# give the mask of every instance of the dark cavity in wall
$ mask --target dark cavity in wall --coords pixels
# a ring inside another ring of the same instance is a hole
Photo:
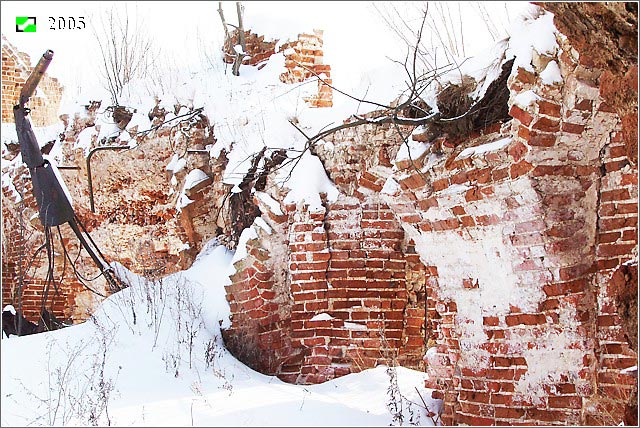
[[[482,98],[476,101],[469,95],[477,88],[478,82],[468,76],[463,76],[461,83],[447,85],[439,94],[437,100],[438,108],[442,117],[429,126],[431,140],[444,136],[452,142],[458,142],[468,137],[475,132],[482,131],[490,125],[510,120],[508,103],[509,93],[507,81],[514,63],[513,59],[502,64],[500,76],[490,84]]]
[[[255,155],[250,168],[243,180],[238,186],[241,191],[236,193],[230,193],[229,200],[228,212],[231,228],[232,240],[237,243],[242,232],[246,228],[252,225],[256,217],[262,214],[259,208],[253,201],[252,189],[259,191],[263,191],[266,186],[267,177],[271,172],[276,170],[287,158],[285,150],[278,150],[274,152],[268,157],[265,156],[266,146],[260,152]],[[262,159],[264,160],[262,167],[259,166]]]

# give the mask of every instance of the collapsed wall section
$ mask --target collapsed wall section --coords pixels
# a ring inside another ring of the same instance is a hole
[[[99,101],[90,101],[83,110],[61,116],[64,130],[59,141],[47,141],[46,148],[60,154],[59,160],[66,168],[61,172],[73,199],[74,209],[110,262],[119,262],[136,273],[156,278],[189,267],[205,242],[216,236],[220,244],[235,247],[230,189],[222,180],[227,161],[224,149],[212,158],[208,149],[215,143],[214,127],[200,109],[189,108],[176,99],[173,106],[156,97],[156,106],[150,112],[140,111],[139,106],[105,106]],[[3,303],[22,308],[28,320],[37,321],[45,290],[47,258],[43,252],[31,261],[32,254],[45,239],[34,211],[28,177],[22,177],[18,145],[16,140],[3,149]],[[93,264],[84,253],[72,263],[65,264],[65,257],[57,252],[54,277],[58,279],[54,297],[44,305],[60,319],[78,321],[85,319],[101,298],[82,286],[71,269],[81,265],[79,272],[87,278],[94,278]],[[322,31],[300,35],[297,39],[277,46],[287,59],[280,80],[293,84],[318,75],[330,82],[330,65],[324,65]],[[3,38],[3,93],[2,99],[3,123],[13,122],[13,106],[30,69],[28,56],[19,52]],[[56,80],[45,76],[39,86],[40,96],[31,99],[31,120],[35,127],[56,123],[61,90]],[[277,41],[270,41],[246,31],[247,53],[245,64],[260,66],[276,52]],[[314,107],[331,106],[331,90],[318,81],[318,93],[307,98],[308,104]],[[64,242],[76,252],[75,237],[62,226]],[[104,284],[90,285],[99,293],[105,295]],[[23,193],[17,198],[16,187]],[[22,210],[25,200],[29,210]]]
[[[190,148],[178,147],[175,126],[162,126],[162,120],[155,124],[155,132],[150,134],[151,121],[145,113],[135,113],[131,125],[125,130],[118,129],[122,136],[99,141],[99,136],[109,135],[109,123],[96,113],[100,102],[90,104],[72,118],[64,117],[65,129],[60,140],[48,142],[66,168],[60,170],[78,217],[109,262],[119,262],[136,273],[155,278],[188,268],[206,241],[222,233],[226,219],[221,212],[229,186],[222,183],[221,177],[226,159],[223,154],[216,159],[210,157],[204,145],[212,143],[206,118],[193,113],[191,124],[182,123],[180,129],[189,140]],[[47,241],[38,217],[29,177],[17,149],[9,146],[3,152],[3,254],[2,261],[3,283],[2,304],[11,304],[33,322],[37,322],[42,306],[61,320],[72,323],[86,319],[108,292],[106,285],[88,254],[79,247],[77,238],[66,224],[60,226],[61,238],[53,227],[53,279],[48,282],[48,251],[37,249]]]

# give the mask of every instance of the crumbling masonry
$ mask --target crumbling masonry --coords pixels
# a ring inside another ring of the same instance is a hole
[[[638,192],[637,148],[630,134],[637,133],[637,50],[598,62],[576,29],[559,23],[558,52],[552,55],[533,54],[532,71],[516,68],[507,82],[510,121],[494,124],[460,142],[440,140],[441,153],[425,153],[418,159],[394,161],[401,144],[394,128],[370,125],[338,132],[313,148],[341,193],[336,201],[325,201],[321,209],[281,203],[286,195],[271,185],[268,193],[255,193],[254,202],[272,231],[253,225],[257,236],[247,243],[247,256],[235,263],[236,271],[227,287],[232,326],[224,332],[227,347],[245,364],[289,382],[317,383],[386,362],[422,369],[429,374],[425,392],[444,400],[442,420],[445,425],[618,424],[622,419],[632,424],[638,379],[629,368],[637,364],[637,232]],[[228,228],[219,215],[227,189],[220,183],[226,160],[190,156],[186,170],[199,168],[212,178],[190,191],[194,203],[182,211],[154,202],[159,196],[149,192],[124,208],[116,203],[114,189],[134,196],[138,185],[150,190],[155,180],[170,180],[164,169],[172,154],[165,134],[154,137],[154,158],[144,179],[134,180],[97,162],[96,174],[110,179],[96,190],[97,214],[82,213],[109,254],[127,253],[136,231],[144,230],[150,255],[164,253],[165,266],[186,267],[205,241]],[[580,6],[585,19],[602,26],[625,15],[625,4]],[[287,62],[291,82],[314,75],[297,63],[323,65],[315,73],[331,77],[321,60],[298,59]],[[258,65],[274,47],[247,32],[247,50]],[[558,65],[563,81],[545,84],[539,74],[553,61]],[[330,88],[319,83],[319,100],[329,101]],[[518,96],[528,91],[536,95],[530,103],[517,102]],[[142,218],[153,206],[158,219],[154,223]],[[322,57],[320,38],[309,52]],[[597,46],[608,46],[606,30]],[[197,149],[207,143],[204,137],[195,139]],[[73,197],[86,202],[86,194],[80,191]],[[427,136],[416,132],[416,141]]]
[[[314,149],[343,195],[313,213],[304,206],[282,205],[279,213],[255,198],[273,231],[271,235],[256,226],[258,237],[247,244],[249,256],[236,263],[237,271],[227,289],[233,323],[225,335],[227,345],[240,359],[256,369],[291,382],[316,383],[395,359],[408,367],[421,367],[423,354],[433,396],[444,399],[444,424],[609,424],[627,418],[633,421],[638,378],[628,369],[637,364],[637,231],[638,189],[637,156],[624,132],[636,132],[621,119],[630,108],[611,101],[606,92],[615,76],[583,61],[569,38],[559,37],[560,51],[552,57],[534,53],[533,72],[517,68],[508,82],[510,121],[457,144],[441,140],[445,155],[397,162],[395,172],[391,166],[399,145],[395,130],[370,126],[337,133]],[[637,95],[637,65],[632,63],[616,90]],[[553,61],[559,66],[564,81],[545,85],[539,74]],[[514,100],[528,90],[538,97],[524,107]],[[390,177],[399,185],[386,187]]]

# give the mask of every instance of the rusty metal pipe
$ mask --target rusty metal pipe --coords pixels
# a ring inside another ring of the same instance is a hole
[[[54,52],[51,50],[47,50],[40,59],[29,76],[20,93],[19,103],[20,107],[24,105],[34,93],[36,88],[46,71],[51,61],[52,61]]]

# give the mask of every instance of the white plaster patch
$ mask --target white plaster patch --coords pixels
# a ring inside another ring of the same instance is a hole
[[[467,232],[473,235],[460,236],[457,231],[431,232],[420,232],[412,226],[404,224],[403,228],[416,244],[416,250],[425,264],[438,267],[439,294],[441,299],[455,301],[457,308],[456,324],[459,330],[460,346],[463,351],[465,365],[472,367],[486,367],[489,361],[487,352],[479,348],[488,339],[483,329],[483,316],[503,316],[509,313],[511,303],[516,305],[526,312],[536,312],[539,302],[545,297],[540,287],[519,287],[519,277],[514,273],[512,268],[514,261],[518,256],[513,249],[504,244],[502,226],[492,226],[472,229]],[[477,288],[467,289],[463,284],[465,278],[477,283]]]
[[[330,320],[334,319],[334,317],[327,313],[319,313],[321,314],[317,314],[310,319],[310,321],[321,321]]]
[[[542,404],[542,398],[547,395],[543,387],[547,384],[560,382],[562,376],[567,376],[570,383],[579,379],[579,372],[583,365],[584,350],[575,348],[575,343],[581,342],[581,338],[576,329],[576,311],[574,306],[564,305],[559,308],[560,319],[554,330],[548,329],[535,338],[529,330],[519,338],[522,343],[531,343],[536,346],[531,349],[524,349],[522,353],[527,362],[528,372],[515,384],[515,392],[533,400],[533,404]]]

